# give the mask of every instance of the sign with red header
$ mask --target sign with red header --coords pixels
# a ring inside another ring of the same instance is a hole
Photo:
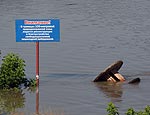
[[[38,20],[34,19],[26,19],[22,20],[16,20],[16,42],[59,42],[60,40],[60,23],[58,19],[36,19]]]
[[[60,23],[58,19],[26,19],[22,20],[18,19],[20,20],[16,20],[16,42],[36,42],[36,87],[37,85],[36,94],[36,113],[39,114],[39,42],[59,42],[60,40]]]

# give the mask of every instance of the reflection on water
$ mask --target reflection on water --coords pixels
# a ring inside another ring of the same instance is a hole
[[[24,106],[25,98],[24,94],[22,90],[17,90],[13,89],[11,90],[0,90],[0,114],[13,112],[18,108],[23,108]]]
[[[123,94],[122,83],[118,83],[104,82],[97,82],[96,84],[95,82],[95,86],[101,91],[99,92],[103,92],[108,98],[111,98],[111,101],[114,102],[118,101],[122,101],[121,97],[122,97]]]

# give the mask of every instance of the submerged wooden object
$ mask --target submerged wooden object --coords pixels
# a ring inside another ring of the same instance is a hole
[[[106,81],[111,77],[114,77],[112,78],[116,80],[117,81],[121,81],[115,76],[116,72],[117,74],[119,70],[123,64],[123,62],[124,61],[120,60],[115,62],[109,66],[96,77],[93,81],[93,82],[97,82]]]
[[[140,78],[136,78],[128,82],[130,84],[135,84],[136,82],[136,84],[140,82],[142,80]]]
[[[123,63],[123,62],[124,61],[120,60],[115,62],[109,66],[98,75],[93,81],[94,82],[96,82],[109,81],[114,82],[125,81],[124,77],[118,72],[121,67],[122,67]],[[132,84],[138,83],[142,80],[140,78],[136,78],[132,80],[127,83]]]

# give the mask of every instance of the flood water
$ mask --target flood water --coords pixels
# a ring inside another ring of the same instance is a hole
[[[26,76],[29,78],[35,78],[35,43],[16,43],[15,28],[15,19],[60,19],[61,37],[61,41],[58,43],[40,43],[40,111],[46,111],[50,109],[61,110],[68,115],[107,115],[106,108],[108,103],[112,101],[119,109],[121,114],[125,113],[130,106],[138,110],[142,110],[145,106],[150,104],[149,94],[150,96],[150,88],[149,84],[150,80],[150,0],[75,0],[0,0],[0,43],[1,57],[10,52],[18,53],[26,62]],[[124,63],[120,71],[126,78],[128,80],[138,77],[141,77],[141,83],[137,85],[130,85],[126,83],[109,84],[107,83],[95,83],[91,82],[94,77],[107,66],[115,61],[121,59]],[[20,111],[27,111],[32,113],[35,112],[35,94],[25,90],[18,94],[21,100],[19,101],[20,106],[16,106],[13,110]],[[0,96],[5,98],[0,99],[2,105],[8,99],[6,93],[1,92]],[[2,108],[0,104],[0,110],[10,111],[4,105]],[[16,102],[19,99],[14,96]]]

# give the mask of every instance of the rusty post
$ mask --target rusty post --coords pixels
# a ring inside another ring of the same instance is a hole
[[[36,114],[39,114],[39,42],[36,42]]]

